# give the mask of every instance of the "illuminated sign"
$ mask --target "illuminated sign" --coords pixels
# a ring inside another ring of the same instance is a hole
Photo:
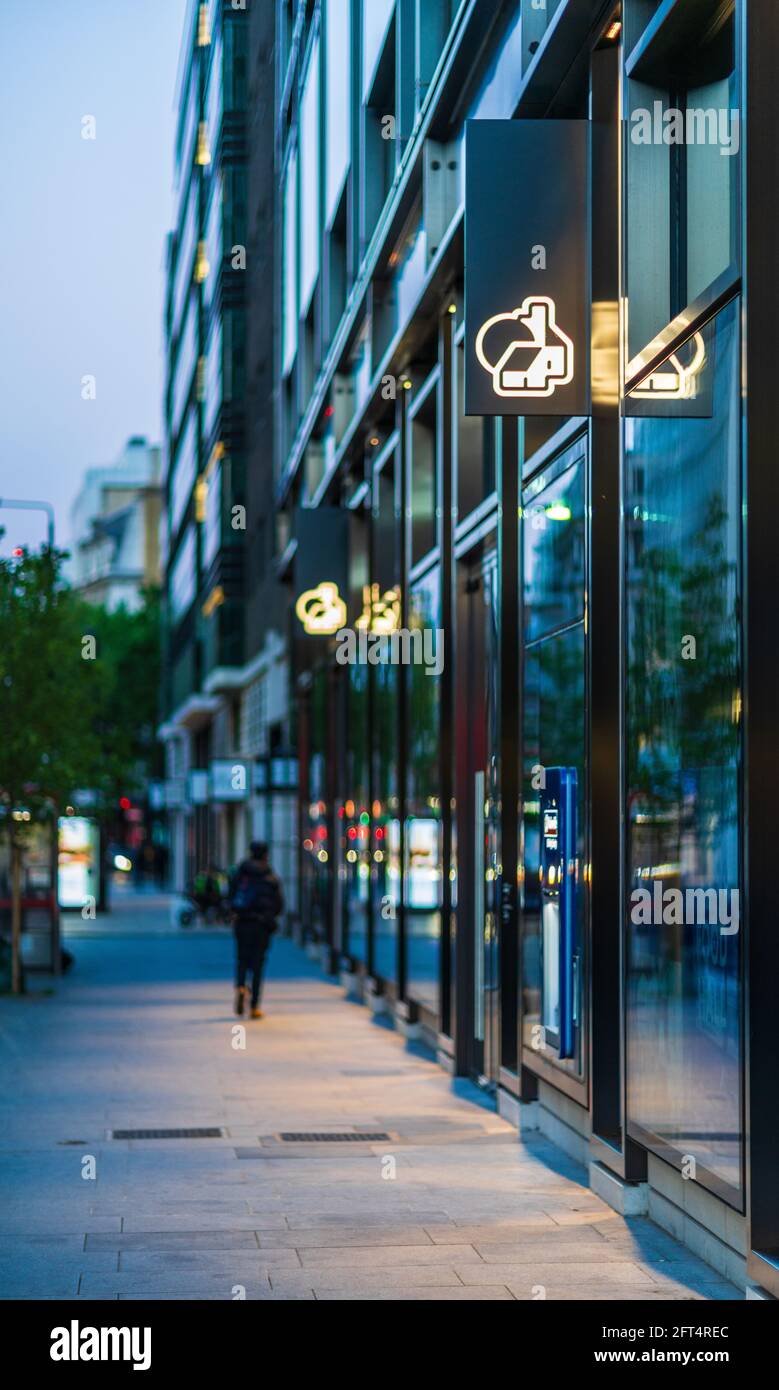
[[[557,386],[572,382],[574,371],[574,344],[556,323],[556,303],[546,296],[527,297],[520,307],[508,313],[496,314],[483,324],[476,337],[475,350],[479,363],[491,374],[495,394],[504,397],[527,398],[552,396]],[[513,336],[496,361],[491,363],[485,352],[485,340],[496,325],[508,322],[524,330],[520,337]]]
[[[701,332],[695,334],[691,341],[693,354],[690,362],[686,367],[677,353],[672,353],[667,360],[631,391],[631,396],[655,401],[666,400],[688,400],[694,398],[696,391],[697,379],[706,361],[705,344]]]
[[[465,411],[466,415],[586,415],[590,413],[587,166],[589,133],[587,120],[471,120],[466,123],[465,257]]]
[[[313,635],[333,635],[346,625],[347,614],[346,605],[340,595],[337,584],[327,581],[323,581],[315,587],[304,591],[298,598],[295,605],[295,612],[306,633]]]
[[[363,609],[355,624],[355,628],[359,630],[366,629],[373,633],[390,634],[396,631],[400,624],[400,590],[397,585],[382,594],[378,583],[363,586]]]

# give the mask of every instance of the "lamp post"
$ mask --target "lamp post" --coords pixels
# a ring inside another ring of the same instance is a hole
[[[50,503],[43,501],[36,501],[0,498],[0,509],[38,510],[44,512],[47,516],[47,537],[48,547],[53,550],[54,546],[54,509]]]

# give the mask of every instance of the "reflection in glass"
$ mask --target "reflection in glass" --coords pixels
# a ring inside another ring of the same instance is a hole
[[[584,464],[582,459],[555,478],[551,469],[534,482],[526,492],[523,505],[525,638],[529,642],[545,633],[582,618],[584,606],[585,527],[584,510]]]
[[[721,312],[707,336],[707,407],[671,418],[630,419],[625,422],[627,841],[627,1061],[628,1119],[656,1137],[659,1145],[693,1157],[722,1183],[737,1191],[741,1184],[741,931],[711,920],[714,895],[691,897],[691,890],[717,890],[716,903],[731,912],[740,883],[741,674],[740,669],[740,421],[738,301]],[[656,894],[682,890],[684,906],[679,914],[672,895],[655,908]],[[650,922],[638,907],[637,889],[649,889]]]
[[[440,676],[429,674],[427,665],[416,663],[408,667],[408,754],[405,862],[405,908],[407,991],[409,996],[437,1014],[439,1006],[439,978],[441,923],[441,821],[439,757],[440,747]],[[437,568],[411,588],[409,595],[409,628],[435,631],[440,626],[440,572]]]
[[[342,809],[342,831],[344,839],[346,950],[357,961],[368,963],[368,920],[370,889],[370,840],[368,738],[368,665],[355,664],[348,668],[346,749],[346,782],[348,797]]]
[[[582,870],[585,860],[585,635],[582,621],[574,626],[526,647],[524,662],[524,730],[523,745],[522,874],[523,944],[522,952],[523,1044],[537,1049],[544,991],[541,926],[540,857],[541,852],[540,791],[545,768],[566,767],[577,770],[577,843],[578,873],[576,955],[582,962],[584,935],[584,883]],[[576,1031],[577,1057],[558,1064],[577,1073],[582,1071],[581,1028]]]

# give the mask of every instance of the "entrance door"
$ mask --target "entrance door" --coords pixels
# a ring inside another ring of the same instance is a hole
[[[494,545],[487,543],[458,562],[458,627],[455,768],[456,801],[455,832],[456,989],[459,1066],[488,1088],[496,1086],[499,1063],[499,1010],[498,913],[500,900],[498,638],[498,608],[497,559]]]

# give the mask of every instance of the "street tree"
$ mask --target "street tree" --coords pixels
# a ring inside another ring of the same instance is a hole
[[[90,786],[100,779],[100,740],[94,724],[94,715],[104,704],[106,672],[101,662],[88,659],[82,605],[64,583],[62,570],[65,552],[46,547],[35,553],[25,549],[17,557],[0,559],[0,827],[7,837],[10,852],[12,916],[12,989],[18,993],[22,987],[20,943],[23,859],[29,830],[38,822],[55,822],[59,809],[78,787]]]

